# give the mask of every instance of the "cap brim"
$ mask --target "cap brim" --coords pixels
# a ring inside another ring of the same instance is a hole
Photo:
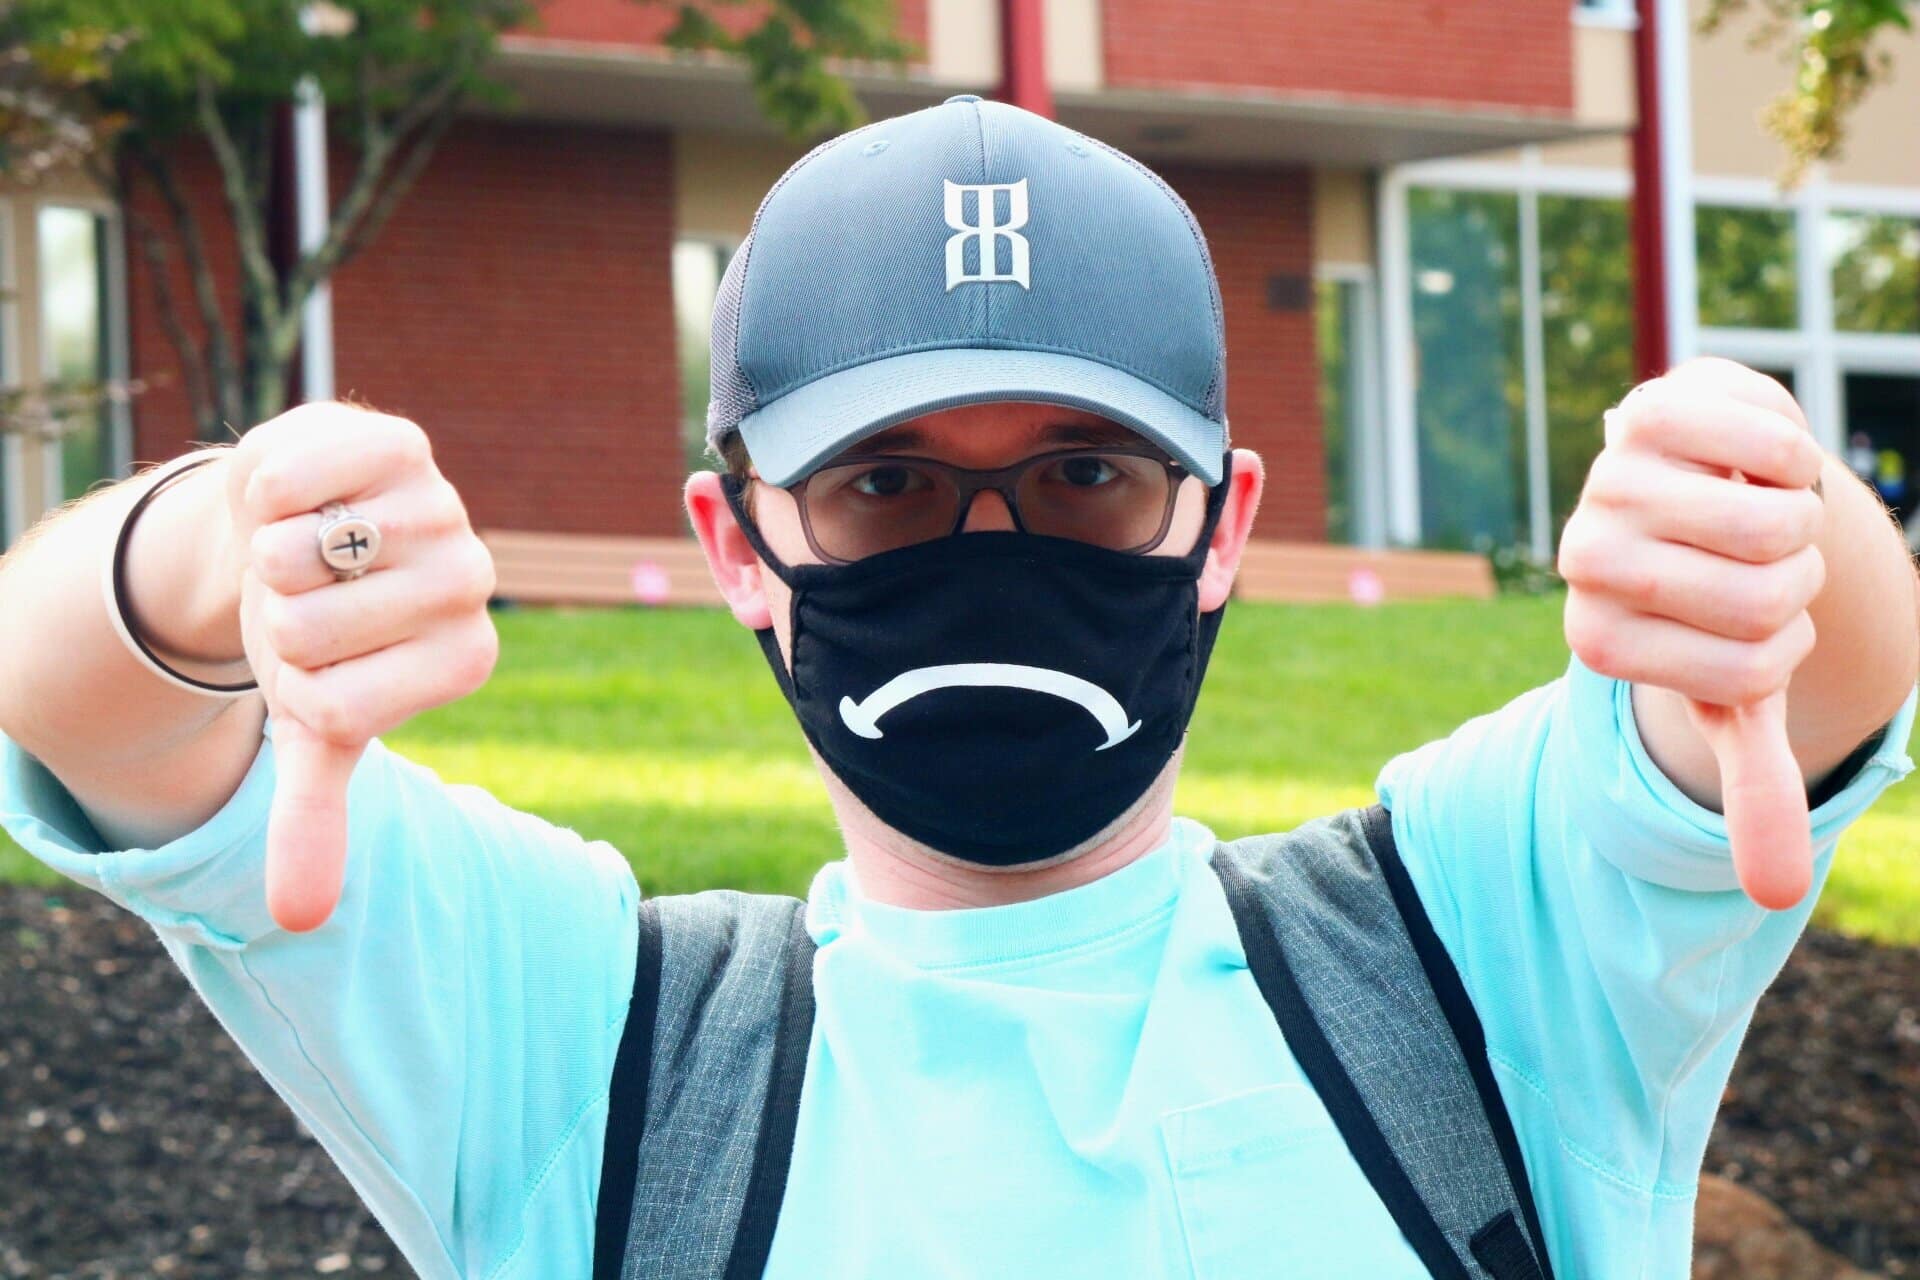
[[[759,477],[777,487],[795,483],[823,463],[859,441],[906,420],[952,407],[998,401],[1029,401],[1078,409],[1112,419],[1158,444],[1210,486],[1221,478],[1226,436],[1225,424],[1200,413],[1175,397],[1126,372],[1092,360],[1054,352],[1011,349],[945,348],[886,357],[821,377],[742,418],[738,426]]]

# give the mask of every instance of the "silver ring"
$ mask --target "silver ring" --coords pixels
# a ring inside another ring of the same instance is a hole
[[[361,577],[375,562],[381,546],[381,533],[377,524],[353,511],[340,501],[325,503],[320,512],[322,522],[318,531],[319,554],[323,562],[339,582]]]

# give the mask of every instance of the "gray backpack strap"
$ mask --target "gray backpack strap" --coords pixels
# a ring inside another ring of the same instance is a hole
[[[812,1025],[812,941],[804,926],[804,904],[794,898],[716,891],[648,900],[642,907],[634,992],[614,1067],[596,1220],[593,1280],[664,1276],[722,1280],[763,1274],[785,1188]]]
[[[1487,1060],[1484,1035],[1456,971],[1438,940],[1393,846],[1389,815],[1377,806],[1320,819],[1284,835],[1258,837],[1223,845],[1213,858],[1255,979],[1289,1045],[1363,1171],[1427,1270],[1442,1280],[1551,1280],[1552,1273],[1517,1141]]]

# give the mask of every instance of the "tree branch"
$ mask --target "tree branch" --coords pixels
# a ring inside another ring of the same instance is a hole
[[[145,216],[135,212],[123,202],[128,224],[134,232],[150,270],[162,326],[179,357],[190,402],[195,416],[198,436],[206,438],[221,419],[208,386],[204,353],[184,323],[170,280],[171,262],[162,237]]]
[[[454,61],[441,76],[397,114],[391,127],[383,127],[370,104],[371,88],[362,75],[357,84],[361,152],[352,182],[333,210],[325,239],[310,253],[302,256],[288,283],[285,312],[274,339],[290,351],[298,335],[298,313],[313,290],[370,240],[390,215],[399,198],[416,179],[457,111],[473,56],[471,52]]]
[[[215,420],[238,420],[238,387],[231,340],[215,289],[215,284],[198,222],[184,200],[165,161],[143,140],[134,140],[129,148],[153,181],[166,206],[187,265],[189,281],[207,340],[205,366],[213,384],[208,398]]]
[[[236,235],[236,241],[249,298],[269,332],[278,326],[281,310],[279,282],[266,242],[259,204],[254,200],[246,163],[216,104],[211,80],[202,73],[196,81],[197,119],[212,147],[222,179],[222,188]]]
[[[423,172],[442,138],[457,116],[460,99],[456,98],[447,102],[441,112],[426,123],[403,155],[394,165],[379,194],[356,227],[350,229],[336,263],[336,267],[348,262],[381,232],[394,210]]]

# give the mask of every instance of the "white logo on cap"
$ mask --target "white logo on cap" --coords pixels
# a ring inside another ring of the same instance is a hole
[[[946,241],[946,288],[949,292],[960,283],[1012,282],[1029,289],[1029,241],[1018,232],[1028,221],[1028,198],[1027,179],[1015,183],[970,185],[944,181],[944,213],[946,224],[956,232]],[[964,251],[969,239],[977,243],[977,272],[965,272]],[[1008,272],[998,272],[998,242],[1005,239],[1010,259]],[[1006,222],[999,222],[997,193],[1007,192],[1008,216]],[[969,223],[965,217],[966,195],[972,192],[977,220]]]

